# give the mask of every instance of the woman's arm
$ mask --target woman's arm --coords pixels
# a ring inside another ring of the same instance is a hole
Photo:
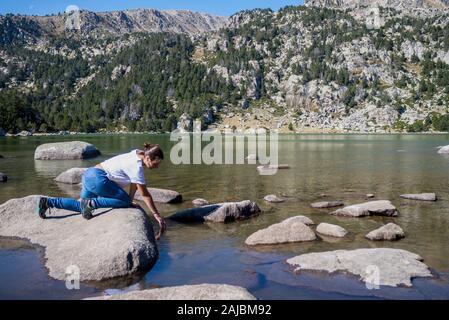
[[[159,234],[156,236],[156,240],[159,240],[161,235],[165,232],[166,226],[165,220],[161,217],[154,203],[153,199],[146,186],[147,185],[144,185],[136,184],[136,187],[139,192],[142,196],[143,200],[154,216],[157,221],[158,221],[160,228]]]
[[[130,186],[129,196],[130,196],[131,201],[134,201],[135,194],[137,190],[137,188],[136,184],[132,183]]]

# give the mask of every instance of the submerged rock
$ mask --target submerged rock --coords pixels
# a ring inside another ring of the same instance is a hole
[[[93,145],[85,142],[77,141],[68,141],[70,142],[49,143],[38,146],[35,152],[35,160],[59,160],[82,159],[91,158],[100,155],[100,151]]]
[[[169,219],[180,222],[217,222],[221,223],[238,220],[245,219],[260,213],[261,211],[256,203],[248,200],[240,202],[233,202],[217,204],[187,209],[176,213],[169,217]]]
[[[0,182],[5,183],[7,182],[8,178],[6,174],[0,172]]]
[[[405,250],[385,248],[375,248],[373,249],[341,250],[325,252],[303,254],[287,260],[287,263],[295,267],[295,271],[324,271],[329,273],[340,272],[346,272],[360,277],[360,280],[370,285],[397,286],[401,285],[412,286],[411,279],[418,277],[432,277],[430,270],[422,261],[423,260],[420,256]]]
[[[297,242],[312,241],[316,239],[316,236],[312,229],[307,226],[304,222],[311,224],[314,224],[311,220],[303,216],[297,216],[285,220],[281,222],[255,232],[246,239],[245,244],[250,245],[267,245],[287,243]]]
[[[201,198],[197,199],[196,199],[192,201],[192,203],[193,205],[198,207],[203,206],[209,205],[209,202],[207,200],[203,199],[199,199]]]
[[[138,291],[110,296],[97,297],[86,299],[89,300],[191,300],[255,300],[257,299],[244,288],[237,286],[218,284],[201,284],[199,285],[189,285],[169,287]]]
[[[268,202],[275,203],[280,203],[285,202],[285,199],[279,197],[275,195],[268,195],[264,197],[264,200]]]
[[[77,184],[81,183],[83,174],[84,174],[87,169],[88,168],[72,168],[62,173],[55,178],[55,181],[60,183],[69,184]]]
[[[376,215],[385,216],[398,216],[398,211],[395,206],[393,206],[391,202],[387,200],[377,200],[379,201],[374,201],[358,204],[352,205],[335,211],[330,214],[335,215],[353,217],[360,217]]]
[[[405,194],[400,196],[401,198],[413,200],[424,201],[437,201],[437,197],[435,193],[423,193],[421,194]]]
[[[148,188],[148,190],[153,198],[154,202],[172,204],[181,203],[183,200],[182,195],[178,192],[172,190],[156,188]],[[143,199],[140,193],[137,191],[135,195],[135,199],[139,201],[142,201]]]
[[[66,269],[75,266],[79,269],[81,281],[99,281],[150,270],[159,255],[151,223],[145,212],[134,208],[122,209],[99,209],[94,212],[94,218],[88,221],[84,219],[79,215],[64,210],[52,209],[52,214],[47,219],[43,220],[34,212],[38,196],[31,196],[24,198],[10,200],[0,206],[0,236],[23,238],[45,248],[45,263],[51,277],[60,280],[66,280]]]
[[[311,207],[314,208],[321,209],[326,208],[330,208],[342,206],[345,204],[341,201],[323,201],[321,202],[316,202],[311,204]]]
[[[348,232],[343,228],[337,225],[330,224],[326,223],[320,223],[317,227],[316,231],[320,234],[328,236],[340,238],[345,237]]]
[[[374,240],[386,240],[391,241],[398,240],[405,237],[405,233],[401,227],[393,223],[388,223],[388,224],[381,227],[377,229],[372,231],[365,236],[367,239]]]
[[[279,165],[266,165],[258,166],[257,169],[260,175],[272,175],[276,174],[278,170],[285,169],[290,169],[290,166],[287,164],[283,164]]]

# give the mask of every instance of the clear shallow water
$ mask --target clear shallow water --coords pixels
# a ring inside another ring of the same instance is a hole
[[[160,258],[154,268],[142,277],[104,284],[83,284],[80,291],[67,291],[63,282],[52,280],[46,275],[38,250],[28,246],[0,240],[0,298],[77,298],[99,294],[164,286],[197,283],[227,283],[245,286],[259,299],[345,299],[368,298],[432,299],[449,298],[448,280],[449,266],[449,185],[449,157],[437,154],[436,147],[449,144],[449,135],[281,135],[280,139],[279,162],[290,164],[291,170],[280,170],[276,176],[258,176],[255,165],[193,165],[175,166],[165,160],[160,169],[147,172],[147,180],[151,186],[176,190],[182,193],[185,201],[179,205],[159,205],[161,212],[166,216],[182,208],[190,207],[191,200],[200,197],[216,202],[250,199],[258,202],[264,212],[254,219],[225,225],[205,224],[186,225],[168,221],[169,230],[160,243]],[[0,139],[0,152],[5,158],[0,160],[0,170],[9,176],[8,183],[0,185],[0,204],[12,198],[35,194],[47,194],[53,196],[77,195],[77,190],[54,183],[53,178],[63,171],[73,167],[88,167],[116,154],[140,147],[148,140],[162,145],[168,155],[172,143],[167,135],[120,135],[112,136],[88,135],[80,137],[36,137]],[[416,279],[412,289],[405,288],[368,290],[355,278],[342,275],[304,274],[295,276],[285,263],[285,259],[307,252],[372,247],[391,247],[404,249],[420,254],[438,277],[432,280]],[[312,218],[315,223],[326,222],[339,224],[351,233],[343,240],[324,239],[311,243],[283,245],[253,249],[244,246],[244,240],[253,232],[289,217],[301,214]],[[366,193],[374,193],[377,199],[389,199],[398,207],[401,215],[397,218],[381,217],[354,219],[329,216],[327,210],[316,210],[309,207],[311,202],[326,199],[344,200],[346,204],[364,202]],[[33,161],[34,150],[39,144],[67,140],[83,140],[94,144],[104,153],[98,159],[80,161]],[[366,233],[393,220],[407,232],[407,238],[398,242],[371,242],[363,238]],[[436,192],[440,200],[435,203],[416,202],[399,198],[400,193]],[[285,203],[274,205],[263,202],[263,196],[273,193],[288,197]]]

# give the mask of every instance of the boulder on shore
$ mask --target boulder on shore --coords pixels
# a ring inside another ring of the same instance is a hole
[[[432,277],[430,270],[422,261],[423,260],[420,256],[405,250],[385,248],[374,248],[372,249],[342,250],[314,253],[303,254],[287,260],[287,263],[295,267],[295,272],[308,271],[322,271],[330,273],[341,272],[346,272],[354,275],[359,276],[360,280],[370,285],[377,286],[391,286],[396,287],[401,285],[412,286],[411,279],[418,277]]]
[[[404,194],[400,196],[401,198],[413,200],[424,201],[437,201],[437,197],[435,193],[422,193],[420,194]]]
[[[85,142],[77,141],[70,141],[66,142],[52,143],[43,144],[37,147],[35,154],[35,160],[62,160],[81,159],[85,159],[95,157],[100,155],[100,151],[93,145]]]
[[[15,135],[17,137],[26,137],[34,135],[31,132],[23,130],[23,131],[20,132]]]
[[[398,240],[405,237],[405,233],[401,227],[393,223],[388,223],[388,224],[381,227],[368,233],[365,237],[370,240],[386,240],[391,241]]]
[[[43,220],[34,212],[38,196],[29,196],[24,198],[10,200],[0,206],[0,236],[27,239],[32,243],[45,248],[45,264],[51,277],[60,280],[65,280],[67,270],[76,266],[74,270],[79,269],[81,281],[100,281],[147,271],[154,265],[158,256],[158,251],[151,223],[146,213],[141,210],[132,208],[122,209],[99,209],[94,212],[94,218],[88,221],[84,219],[79,214],[53,208],[50,216],[47,211],[47,219]]]
[[[217,204],[187,209],[176,213],[169,217],[170,220],[181,222],[216,222],[223,223],[231,221],[240,220],[259,214],[261,211],[257,204],[249,200],[247,200],[240,202],[233,202]]]
[[[275,195],[268,195],[264,197],[264,200],[268,202],[275,203],[280,203],[285,202],[285,199],[279,197]]]
[[[116,295],[90,298],[85,300],[186,300],[190,301],[195,300],[255,300],[257,299],[244,288],[236,286],[219,284],[200,284],[198,285],[190,285],[178,286],[130,292]]]
[[[147,188],[150,193],[152,197],[154,202],[172,204],[180,203],[184,200],[183,199],[181,194],[175,191],[166,189],[154,188]],[[135,195],[135,199],[139,201],[143,201],[143,198],[139,192],[137,191]]]
[[[194,199],[192,202],[193,205],[197,207],[209,205],[210,204],[207,200],[199,198],[200,199]]]
[[[7,182],[8,178],[6,174],[0,172],[0,182],[5,183]]]
[[[297,216],[285,220],[281,222],[255,232],[246,239],[245,244],[250,245],[268,245],[297,242],[312,241],[316,239],[316,236],[312,229],[307,226],[304,222],[314,224],[311,220],[303,216]]]
[[[311,204],[311,207],[314,208],[318,209],[331,208],[342,206],[345,204],[341,201],[323,201],[321,202],[316,202]]]
[[[334,237],[338,238],[342,238],[345,237],[348,232],[343,228],[337,225],[330,224],[326,223],[320,223],[317,227],[316,231],[320,234],[322,235]]]
[[[379,200],[377,201],[372,201],[360,204],[351,205],[335,211],[331,213],[332,215],[354,217],[360,217],[376,215],[381,216],[398,216],[398,211],[394,205],[388,200]]]
[[[88,168],[72,168],[62,173],[55,178],[55,181],[60,183],[69,184],[80,184],[82,181],[82,177],[85,172]]]

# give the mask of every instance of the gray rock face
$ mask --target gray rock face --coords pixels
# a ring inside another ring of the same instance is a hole
[[[391,7],[396,9],[427,8],[433,8],[440,9],[449,7],[449,2],[446,0],[434,0],[430,1],[416,0],[305,0],[304,2],[306,6],[328,7],[347,8],[353,8],[359,6],[374,6]]]
[[[323,201],[321,202],[316,202],[311,204],[311,207],[314,208],[320,209],[327,208],[332,208],[342,206],[345,204],[341,201]]]
[[[180,203],[184,200],[183,199],[181,194],[175,191],[166,189],[154,188],[147,188],[150,193],[154,201],[160,203],[164,203],[171,204]],[[140,201],[144,200],[143,199],[139,192],[136,192],[135,197],[136,200]]]
[[[72,168],[62,173],[55,178],[55,181],[60,183],[69,184],[80,184],[82,181],[82,177],[85,172],[88,168]]]
[[[436,201],[437,199],[437,197],[435,193],[424,193],[420,194],[405,194],[400,196],[401,198],[413,200],[424,201]]]
[[[4,183],[7,182],[8,178],[6,174],[0,172],[0,182]]]
[[[52,214],[45,220],[40,219],[34,211],[38,196],[30,196],[22,199],[12,199],[0,206],[0,236],[28,239],[33,243],[45,248],[45,263],[51,277],[61,280],[66,279],[66,271],[69,266],[76,266],[80,269],[80,281],[98,281],[133,274],[151,269],[158,256],[158,251],[151,223],[145,213],[137,209],[131,209],[97,210],[94,214],[94,218],[88,221],[73,212],[52,209]]]
[[[116,295],[91,298],[86,300],[190,300],[188,301],[197,300],[255,300],[257,299],[244,288],[236,286],[215,284],[201,284],[199,285],[190,285],[170,287],[146,290],[130,292],[128,293]]]
[[[316,231],[320,234],[328,236],[340,238],[345,237],[348,232],[343,228],[337,225],[330,224],[326,223],[320,223],[317,227]]]
[[[311,224],[314,224],[311,220],[303,216],[297,216],[285,220],[281,222],[255,232],[246,239],[245,244],[250,245],[267,245],[287,243],[297,242],[312,241],[316,239],[316,236],[312,229],[307,226],[304,222]]]
[[[223,223],[238,220],[245,219],[260,213],[261,211],[257,204],[248,200],[240,202],[235,202],[216,204],[196,208],[192,208],[178,212],[168,218],[179,222],[214,222]]]
[[[275,203],[280,203],[285,202],[285,199],[279,197],[275,195],[268,195],[264,197],[264,200],[268,202]]]
[[[35,152],[35,160],[59,160],[82,159],[91,158],[100,155],[100,151],[96,147],[91,144],[85,142],[77,141],[70,141],[72,142],[49,143],[38,146]]]
[[[179,130],[181,132],[192,132],[193,130],[193,119],[187,114],[185,113],[180,116],[180,117],[177,124],[177,130]]]
[[[380,200],[378,201],[373,201],[360,204],[352,205],[335,211],[331,213],[332,215],[354,217],[360,217],[376,215],[385,216],[398,216],[398,211],[395,206],[393,206],[391,202],[387,200]]]
[[[192,201],[192,203],[193,205],[198,207],[203,206],[209,205],[209,202],[207,200],[199,198],[200,199],[196,199]]]
[[[354,275],[359,276],[361,281],[371,285],[391,286],[395,287],[401,285],[412,286],[411,279],[418,277],[432,277],[430,270],[422,261],[421,257],[413,253],[404,250],[385,248],[377,248],[373,249],[341,250],[334,251],[303,254],[287,260],[287,263],[295,267],[297,272],[308,270],[324,271],[329,273],[340,272],[347,272]]]
[[[401,227],[393,223],[388,223],[388,224],[381,227],[377,229],[372,231],[365,236],[367,239],[374,240],[386,240],[391,241],[398,240],[405,237],[405,233]]]

